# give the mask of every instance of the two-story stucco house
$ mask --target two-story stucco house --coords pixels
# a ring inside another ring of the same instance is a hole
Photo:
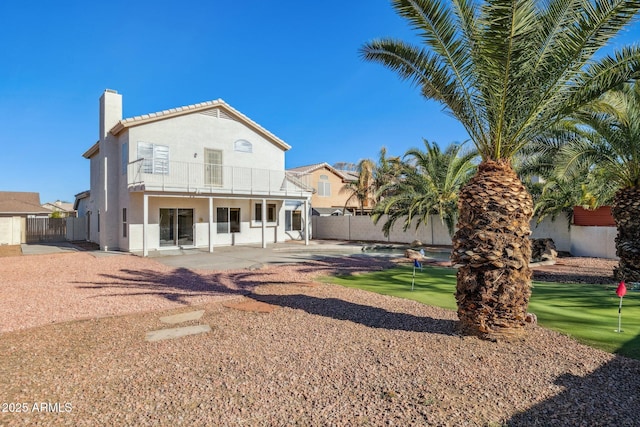
[[[181,247],[205,247],[212,253],[215,246],[243,244],[266,244],[291,239],[309,239],[309,203],[311,190],[285,172],[285,152],[291,147],[283,141],[221,100],[213,101],[122,119],[122,96],[113,90],[106,90],[100,98],[99,140],[82,155],[90,161],[91,178],[87,212],[89,239],[99,244],[101,248],[143,253],[145,257],[150,250]]]

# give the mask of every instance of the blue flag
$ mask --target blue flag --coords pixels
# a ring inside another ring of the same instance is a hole
[[[414,260],[414,267],[419,268],[422,270],[422,265],[418,260]]]

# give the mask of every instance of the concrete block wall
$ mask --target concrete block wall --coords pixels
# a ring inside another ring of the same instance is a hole
[[[530,225],[532,233],[531,237],[536,239],[543,238],[553,238],[557,251],[562,251],[571,252],[571,234],[569,224],[566,217],[559,217],[552,221],[550,217],[546,217],[543,221],[537,224],[535,219],[531,221]]]
[[[571,230],[571,248],[570,252],[575,256],[594,257],[617,259],[615,244],[615,238],[617,234],[617,227],[603,226],[580,226],[572,225]]]
[[[338,216],[324,217],[314,216],[313,219],[314,239],[327,239],[361,241],[376,241],[400,243],[410,243],[415,240],[419,240],[425,244],[444,245],[451,245],[452,241],[447,229],[438,216],[432,216],[426,227],[423,223],[416,231],[415,222],[405,233],[402,229],[402,222],[398,221],[386,238],[382,232],[383,218],[375,226],[369,216]],[[566,218],[560,217],[553,221],[549,218],[545,218],[539,225],[534,218],[531,223],[532,238],[552,238],[558,250],[569,252],[575,256],[584,256],[616,259],[615,250],[615,239],[617,231],[615,227],[581,226],[572,225],[570,229]]]

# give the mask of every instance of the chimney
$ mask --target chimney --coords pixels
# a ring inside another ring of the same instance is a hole
[[[114,90],[106,89],[100,98],[100,133],[99,138],[101,141],[105,139],[109,130],[119,122],[122,118],[122,96]]]

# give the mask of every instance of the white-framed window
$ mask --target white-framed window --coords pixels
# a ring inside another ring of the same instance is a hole
[[[138,154],[137,159],[144,159],[142,162],[142,172],[152,174],[169,174],[169,147],[167,146],[144,142],[138,142]]]
[[[272,223],[276,223],[276,204],[269,203],[267,206],[267,222]],[[254,206],[254,222],[262,222],[262,203],[256,203]]]
[[[320,175],[318,183],[318,196],[323,197],[327,197],[331,196],[331,184],[330,184],[328,175]]]
[[[205,185],[221,187],[223,184],[223,177],[222,154],[222,150],[217,150],[205,148],[204,150],[205,162]]]
[[[217,233],[219,234],[236,233],[240,232],[240,208],[217,207],[216,212]]]
[[[296,211],[286,210],[285,213],[285,231],[302,231],[302,211]]]
[[[248,141],[243,139],[240,139],[234,142],[234,151],[248,153],[252,153],[252,143]]]

